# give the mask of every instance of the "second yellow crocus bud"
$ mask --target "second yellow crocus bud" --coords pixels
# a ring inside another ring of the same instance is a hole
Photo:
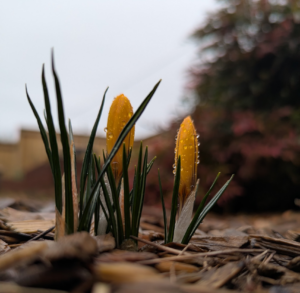
[[[116,141],[124,127],[133,115],[133,109],[129,100],[125,95],[121,94],[114,99],[110,108],[108,118],[106,133],[107,153],[110,153]],[[111,164],[112,169],[117,185],[122,175],[122,166],[123,150],[121,146],[120,148],[112,160]],[[135,128],[134,125],[124,140],[128,155],[129,149],[133,146],[134,138],[134,134]]]
[[[194,189],[196,183],[197,177],[197,164],[199,163],[198,146],[198,136],[195,129],[193,122],[190,116],[185,118],[180,126],[177,136],[175,152],[175,163],[174,167],[176,168],[177,162],[178,157],[181,156],[181,168],[179,192],[179,214],[180,214],[184,204],[188,197]]]

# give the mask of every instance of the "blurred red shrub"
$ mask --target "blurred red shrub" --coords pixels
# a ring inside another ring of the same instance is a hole
[[[236,174],[234,180],[218,203],[224,210],[237,211],[282,210],[295,207],[294,200],[300,193],[300,37],[300,8],[299,1],[271,1],[225,0],[218,11],[208,16],[207,21],[192,35],[199,45],[199,57],[190,70],[190,81],[187,86],[193,97],[194,106],[191,113],[200,136],[200,163],[198,173],[201,187],[200,194],[206,192],[218,172],[222,172],[220,186],[232,173]],[[180,121],[171,124],[169,131],[163,134],[160,138],[156,138],[155,147],[157,158],[156,166],[160,166],[166,193],[171,194],[173,179],[172,172],[174,140]],[[147,200],[159,199],[157,189]],[[147,182],[152,186],[152,176]]]

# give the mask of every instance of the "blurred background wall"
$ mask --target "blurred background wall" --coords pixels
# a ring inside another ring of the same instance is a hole
[[[51,197],[54,193],[53,179],[52,174],[41,136],[38,131],[22,129],[20,133],[20,139],[15,143],[0,143],[0,196],[30,196],[31,195],[45,197]],[[80,171],[81,168],[85,152],[89,137],[86,135],[74,135],[74,142],[76,145],[76,151],[77,167]],[[95,137],[94,152],[100,155],[106,148],[106,143],[105,138],[99,137]],[[62,145],[58,143],[60,157],[62,158]],[[57,133],[57,141],[60,141],[60,135]],[[63,167],[63,161],[61,161],[61,167]],[[78,175],[78,183],[79,181],[79,173]]]

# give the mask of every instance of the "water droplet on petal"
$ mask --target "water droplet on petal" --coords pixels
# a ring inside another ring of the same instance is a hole
[[[104,130],[104,132],[107,132],[107,127],[105,127]]]
[[[200,135],[197,135],[196,138],[199,138]]]
[[[187,146],[184,146],[185,151],[187,148]]]
[[[197,163],[198,164],[201,162],[198,160]]]
[[[132,114],[130,113],[128,113],[128,117],[131,118]]]

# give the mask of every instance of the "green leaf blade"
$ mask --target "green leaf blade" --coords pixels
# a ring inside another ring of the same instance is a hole
[[[55,128],[54,125],[49,96],[48,89],[45,77],[45,69],[43,64],[42,71],[42,82],[44,97],[45,110],[47,119],[46,118],[48,128],[50,144],[51,146],[53,166],[53,172],[55,188],[55,195],[56,207],[61,214],[62,212],[62,201],[63,203],[62,194],[62,176],[60,167],[60,163],[58,147]]]
[[[162,204],[163,214],[164,225],[164,229],[165,243],[167,242],[167,236],[168,238],[167,231],[167,224],[166,211],[164,201],[162,189],[160,174],[159,169],[158,170],[158,174],[159,186],[160,196]]]
[[[126,147],[124,142],[123,147],[123,174],[124,194],[124,210],[125,230],[125,239],[129,239],[131,233],[130,216],[130,208],[129,187],[128,168],[129,163],[126,153]]]
[[[139,203],[140,197],[139,198],[140,190],[140,180],[141,176],[142,160],[143,151],[142,147],[142,143],[141,141],[139,152],[138,163],[136,171],[136,175],[134,179],[133,197],[132,204],[132,232],[133,236],[138,236],[137,226],[138,216]]]
[[[168,237],[168,242],[172,242],[173,241],[174,233],[176,219],[178,200],[178,196],[180,181],[181,161],[181,156],[179,156],[178,159],[177,163],[176,172],[174,183],[172,201],[172,206],[171,210],[170,221]]]
[[[138,237],[139,225],[140,227],[140,222],[142,211],[145,194],[146,181],[147,173],[147,167],[148,151],[148,147],[146,147],[144,158],[143,167],[143,171],[141,176],[140,189],[139,191],[140,193],[138,210],[136,227],[137,235]]]
[[[118,235],[119,243],[116,244],[119,245],[122,243],[122,242],[124,238],[123,231],[123,227],[121,213],[119,201],[119,196],[114,176],[110,164],[107,169],[107,174],[109,182],[111,188],[113,203],[116,211],[116,215],[118,231]]]
[[[80,218],[81,218],[83,210],[84,210],[83,201],[85,186],[85,184],[87,176],[87,172],[89,167],[90,159],[89,159],[92,153],[94,141],[96,134],[96,133],[102,113],[105,102],[106,94],[108,90],[108,88],[107,88],[104,93],[99,111],[95,121],[94,124],[93,128],[91,132],[88,144],[86,150],[83,162],[80,178]]]
[[[74,222],[73,199],[72,193],[71,172],[71,166],[70,149],[68,135],[65,124],[65,118],[62,97],[59,80],[55,70],[54,64],[54,60],[53,51],[52,52],[52,72],[54,77],[56,94],[57,102],[59,123],[61,134],[61,140],[63,148],[64,171],[65,177],[65,210],[66,214],[65,215],[65,219],[67,230],[67,234],[72,234],[74,231]]]
[[[211,200],[204,208],[199,215],[196,213],[184,236],[182,240],[182,244],[186,244],[188,243],[198,227],[205,217],[209,211],[215,204],[222,195],[232,180],[234,176],[233,174],[231,177],[222,187],[215,195]]]

